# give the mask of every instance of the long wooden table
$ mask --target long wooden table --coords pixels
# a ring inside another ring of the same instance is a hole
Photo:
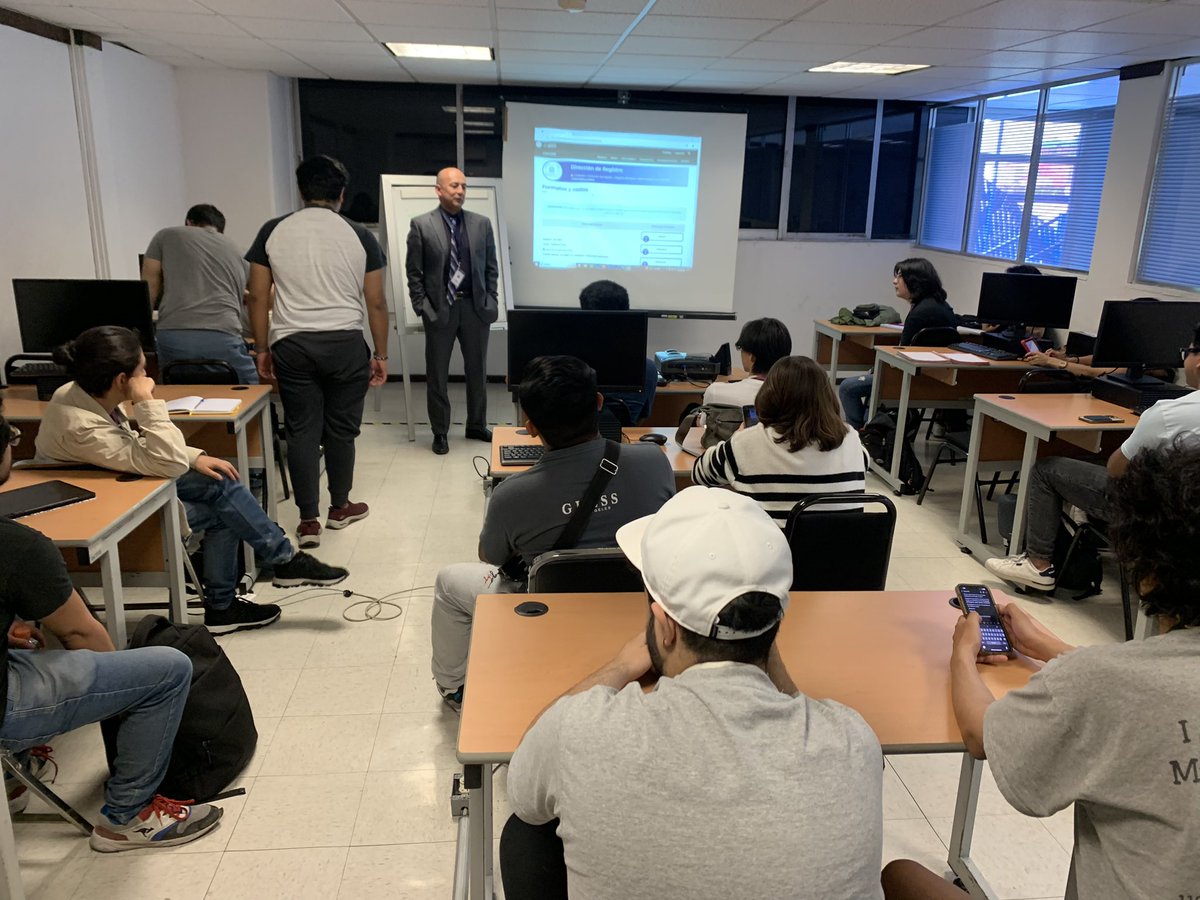
[[[854,372],[869,371],[873,368],[875,347],[899,344],[902,327],[838,325],[827,319],[818,319],[813,322],[814,332],[812,358],[828,370],[830,381],[836,385],[838,372]]]
[[[961,352],[945,347],[908,347],[902,348],[880,346],[875,348],[874,376],[868,419],[873,418],[884,399],[895,403],[897,418],[896,435],[903,435],[910,407],[915,404],[930,408],[970,408],[975,394],[998,391],[1015,391],[1020,379],[1032,366],[1022,361],[993,361],[979,357],[978,364],[964,364],[945,359],[936,362],[915,360],[904,354],[909,353],[943,354]],[[899,491],[901,486],[899,475],[901,452],[895,452],[887,469],[870,460],[869,467],[895,491]]]
[[[118,648],[127,642],[119,543],[158,514],[160,519],[160,539],[166,567],[170,614],[173,621],[186,623],[186,599],[184,590],[180,515],[174,480],[140,476],[132,478],[101,470],[47,469],[17,469],[0,489],[4,492],[60,479],[94,492],[96,498],[16,520],[48,536],[61,550],[75,550],[82,558],[81,563],[99,563],[107,630]]]
[[[554,699],[612,658],[628,638],[646,625],[647,597],[640,594],[510,595],[480,596],[476,607],[457,749],[469,793],[469,865],[471,897],[491,897],[491,766],[509,760],[531,722]],[[963,741],[954,717],[950,694],[949,655],[957,613],[946,603],[953,590],[902,592],[794,592],[778,638],[779,651],[798,687],[810,696],[835,699],[857,710],[874,730],[886,754],[963,751]],[[964,751],[949,862],[976,897],[992,896],[969,856],[982,766]],[[1002,665],[980,667],[987,686],[998,697],[1025,684],[1039,665],[1022,658]],[[531,618],[515,615],[516,603],[539,599],[550,607],[547,615]]]

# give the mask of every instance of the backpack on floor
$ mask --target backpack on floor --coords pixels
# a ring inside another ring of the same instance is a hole
[[[896,417],[894,412],[884,410],[880,412],[865,425],[861,433],[861,443],[874,462],[883,468],[890,470],[896,443]],[[919,493],[926,477],[912,445],[913,436],[919,428],[919,419],[915,416],[908,416],[906,434],[900,445],[900,465],[898,474],[901,482],[900,494],[911,495]]]
[[[129,647],[168,646],[180,650],[193,662],[192,680],[165,777],[156,791],[169,797],[203,802],[214,799],[243,771],[255,751],[258,735],[249,701],[238,674],[223,650],[204,627],[199,625],[175,625],[160,615],[144,617],[130,637]],[[101,723],[110,770],[115,756],[117,730],[120,719],[114,718]]]
[[[1103,568],[1099,553],[1100,546],[1094,536],[1087,532],[1081,537],[1071,558],[1069,568],[1065,566],[1067,554],[1074,536],[1065,525],[1060,521],[1053,557],[1053,563],[1057,572],[1056,586],[1073,593],[1073,599],[1080,600],[1100,593],[1103,574]]]

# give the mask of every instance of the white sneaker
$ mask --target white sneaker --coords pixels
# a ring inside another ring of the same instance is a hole
[[[1004,580],[1025,587],[1041,590],[1053,590],[1056,583],[1056,573],[1052,564],[1043,571],[1039,571],[1029,559],[1027,554],[1023,553],[1018,555],[1004,558],[992,558],[985,561],[985,566],[989,572]]]
[[[155,795],[151,803],[125,825],[97,824],[90,838],[90,848],[99,852],[117,852],[147,847],[165,847],[189,842],[202,836],[217,826],[223,812],[221,808],[205,804],[186,803]]]

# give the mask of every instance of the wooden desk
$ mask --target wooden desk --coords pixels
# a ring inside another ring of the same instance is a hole
[[[920,753],[964,750],[950,699],[949,652],[957,614],[946,604],[953,590],[917,592],[794,592],[778,638],[780,652],[796,684],[810,696],[835,699],[857,710],[874,730],[885,753]],[[530,723],[552,700],[607,661],[646,623],[647,603],[644,594],[480,596],[476,608],[457,751],[471,791],[471,896],[489,896],[491,764],[508,761]],[[969,857],[981,765],[964,752],[950,863],[979,896],[990,896]],[[991,692],[998,697],[1025,684],[1038,665],[1025,659],[980,669]],[[537,598],[551,607],[545,616],[526,618],[513,613],[516,602]]]
[[[876,347],[872,393],[869,406],[868,421],[873,418],[881,402],[886,400],[895,402],[897,415],[896,435],[903,435],[909,408],[915,402],[925,408],[969,408],[976,393],[1015,391],[1020,379],[1032,366],[1022,361],[994,361],[981,359],[982,364],[965,365],[948,360],[940,362],[923,362],[910,359],[897,347]],[[869,467],[895,491],[900,491],[899,471],[901,454],[896,451],[887,470],[870,460]],[[904,347],[907,352],[941,353],[959,352],[943,347]]]
[[[902,329],[882,326],[859,326],[834,324],[828,319],[814,320],[814,334],[812,358],[822,366],[827,367],[831,383],[836,384],[838,371],[871,371],[874,363],[874,347],[884,345],[895,345],[899,343]]]
[[[643,424],[653,427],[677,427],[686,408],[692,404],[701,404],[708,383],[684,381],[671,381],[657,387],[651,415]],[[729,376],[717,376],[716,382],[740,381],[750,377],[748,373],[735,367]]]
[[[696,458],[682,449],[674,440],[676,428],[654,427],[633,427],[623,429],[623,434],[629,443],[639,443],[642,435],[653,433],[664,435],[668,440],[661,447],[672,467],[678,488],[691,483],[691,472]],[[503,466],[500,460],[500,446],[505,445],[540,445],[540,441],[524,429],[513,426],[495,426],[493,430],[489,476],[492,483],[514,474],[528,470],[532,466]],[[693,436],[703,429],[697,428],[692,430]]]
[[[160,532],[166,567],[171,619],[177,622],[186,622],[186,602],[183,581],[181,526],[174,480],[146,477],[123,481],[114,473],[101,470],[41,469],[14,469],[9,480],[0,488],[1,492],[55,480],[62,480],[94,492],[97,496],[90,500],[22,518],[17,521],[41,532],[61,549],[75,549],[83,556],[82,561],[99,563],[107,629],[117,648],[123,647],[127,640],[118,543],[160,512]]]

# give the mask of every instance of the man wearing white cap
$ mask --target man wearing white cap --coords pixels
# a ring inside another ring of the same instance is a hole
[[[878,897],[882,834],[882,760],[879,742],[859,714],[835,702],[810,699],[795,687],[774,645],[792,582],[791,553],[781,531],[754,501],[724,490],[691,487],[667,502],[658,513],[629,523],[617,532],[618,544],[643,575],[650,606],[646,629],[627,642],[614,659],[550,706],[530,728],[512,758],[507,785],[512,812],[501,841],[501,867],[508,899],[567,897],[577,900],[642,896],[694,898]],[[651,670],[660,677],[655,691],[644,693],[637,681]]]

